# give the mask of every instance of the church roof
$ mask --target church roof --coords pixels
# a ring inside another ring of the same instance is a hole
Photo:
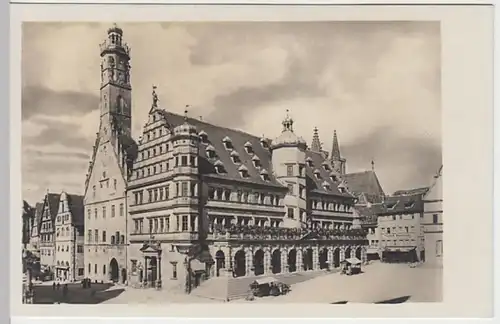
[[[260,173],[260,169],[272,170],[271,157],[270,150],[262,146],[260,137],[259,137],[237,130],[214,125],[194,118],[187,118],[187,121],[192,125],[196,126],[198,132],[202,131],[206,133],[206,141],[199,144],[199,158],[200,156],[199,168],[201,173],[222,179],[235,180],[243,182],[249,182],[263,185],[286,188],[276,180],[272,172],[269,172],[269,181],[263,179]],[[161,113],[171,128],[184,123],[185,116],[162,110]],[[218,174],[213,166],[216,161],[220,161],[224,167],[225,172]],[[238,170],[243,164],[248,171],[248,177],[243,179]],[[208,158],[206,151],[209,146],[215,150],[215,159]],[[224,145],[224,140],[230,139],[233,148],[229,151]],[[254,156],[259,158],[261,167],[256,167],[253,162]],[[239,156],[240,163],[234,163],[232,157],[235,155]],[[251,144],[252,152],[248,154],[245,148]]]
[[[83,225],[84,223],[84,197],[80,195],[68,194],[67,193],[68,204],[70,211],[72,215],[73,224],[76,225]]]
[[[354,193],[355,195],[364,194],[366,199],[373,203],[377,203],[382,201],[382,197],[386,195],[385,194],[376,175],[375,171],[362,171],[364,172],[350,173],[346,174],[341,177],[343,177],[350,192]]]

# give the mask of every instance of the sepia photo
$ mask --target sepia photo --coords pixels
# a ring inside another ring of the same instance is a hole
[[[441,43],[439,21],[326,21],[318,22],[119,22],[24,22],[22,26],[22,220],[23,304],[54,304],[269,303],[323,303],[327,304],[441,302],[443,286],[443,222],[441,108]]]

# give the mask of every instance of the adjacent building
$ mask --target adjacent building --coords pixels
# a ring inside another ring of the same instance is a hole
[[[426,257],[426,263],[438,266],[443,266],[443,204],[442,181],[443,169],[442,171],[442,166],[434,177],[433,182],[429,189],[429,190],[424,199],[424,218],[423,220]]]
[[[60,196],[60,200],[59,209],[55,221],[55,278],[65,281],[72,281],[84,279],[84,255],[83,251],[84,243],[84,215],[83,196],[70,194],[63,192]]]
[[[54,237],[55,233],[55,221],[59,208],[60,194],[51,193],[47,193],[43,200],[43,204],[41,207],[41,213],[40,222],[38,225],[39,247],[40,251],[40,263],[42,268],[47,269],[53,272],[55,263],[55,241]]]
[[[30,228],[29,232],[30,236],[27,249],[36,256],[40,257],[39,234],[39,227],[41,223],[41,219],[43,212],[43,208],[44,204],[43,202],[39,202],[35,204],[34,217],[30,223],[29,228]]]

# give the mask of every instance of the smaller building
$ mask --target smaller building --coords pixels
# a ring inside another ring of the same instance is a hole
[[[438,172],[434,177],[433,183],[430,188],[429,191],[424,198],[424,218],[423,222],[425,242],[426,258],[426,263],[438,266],[443,266],[443,209],[442,202],[443,204],[442,185],[442,165]]]
[[[39,234],[39,226],[41,222],[41,218],[43,213],[43,202],[39,202],[35,204],[34,218],[30,221],[29,228],[29,241],[27,246],[27,250],[38,257],[40,257]]]
[[[70,194],[63,192],[60,196],[60,200],[59,207],[55,222],[55,278],[64,281],[72,281],[84,279],[84,252],[83,248],[84,242],[84,213],[83,196]]]
[[[382,260],[388,262],[408,262],[425,261],[425,255],[423,221],[424,209],[423,194],[419,192],[417,194],[394,196],[386,197],[382,210],[378,212],[378,229],[380,237],[380,247]]]
[[[42,211],[38,232],[39,236],[40,256],[42,268],[49,269],[51,272],[54,271],[55,260],[55,256],[54,252],[55,248],[54,231],[54,223],[58,210],[59,206],[60,194],[48,193],[44,196]]]

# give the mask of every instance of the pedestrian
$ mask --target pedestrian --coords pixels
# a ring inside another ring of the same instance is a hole
[[[54,281],[52,286],[53,290],[57,289],[56,288],[56,284]]]
[[[56,286],[56,289],[59,290],[60,288],[60,283],[58,282]]]

